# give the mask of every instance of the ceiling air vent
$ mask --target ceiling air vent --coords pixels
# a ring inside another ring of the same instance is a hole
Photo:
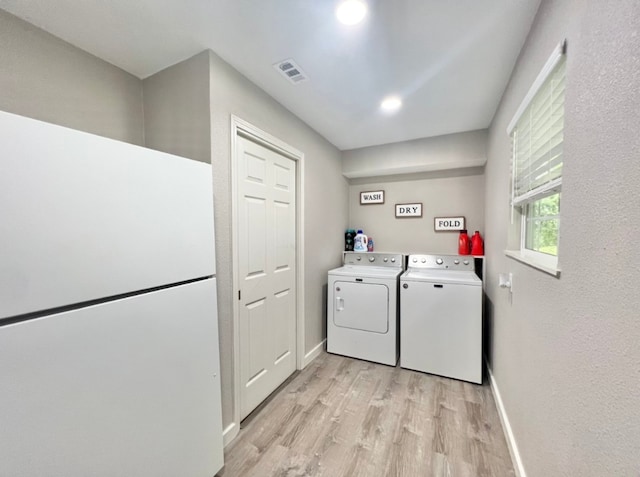
[[[273,65],[276,70],[277,70],[286,78],[293,84],[297,84],[307,80],[308,78],[306,74],[302,70],[292,59],[287,59]]]

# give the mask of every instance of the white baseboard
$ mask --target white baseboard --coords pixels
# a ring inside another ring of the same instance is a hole
[[[498,412],[506,439],[516,475],[516,477],[526,477],[526,473],[524,468],[513,432],[501,398],[499,390],[491,369],[487,361],[487,368],[491,387],[497,407]]]
[[[239,432],[239,426],[234,422],[226,427],[223,432],[223,446],[225,447],[233,441],[237,436]]]
[[[322,341],[304,356],[302,369],[303,369],[317,357],[320,355],[324,348],[325,343],[326,339]]]

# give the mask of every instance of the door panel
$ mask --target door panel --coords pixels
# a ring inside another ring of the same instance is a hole
[[[256,234],[248,234],[246,269],[244,275],[248,277],[254,276],[258,274],[264,274],[266,269],[266,250],[263,236]],[[265,230],[266,224],[266,209],[267,205],[265,200],[261,198],[245,197],[244,205],[246,214],[247,228],[251,227],[254,230]]]
[[[284,167],[280,164],[274,164],[275,179],[274,186],[282,190],[288,191],[290,190],[291,182],[292,177],[291,176],[289,167]]]
[[[296,318],[296,290],[295,286],[296,258],[296,230],[295,213],[296,177],[295,162],[265,147],[238,136],[237,178],[238,202],[238,258],[240,299],[239,316],[241,392],[240,401],[241,419],[245,417],[286,379],[295,370]]]
[[[388,317],[388,310],[389,290],[386,285],[380,284],[340,281],[336,281],[333,289],[334,299],[334,324],[337,326],[379,333],[387,333],[389,328]]]
[[[291,290],[285,290],[274,295],[274,317],[277,329],[289,329],[288,322],[293,313],[295,304]],[[280,333],[275,336],[274,347],[276,361],[280,360],[288,353],[292,352],[290,343],[292,337],[285,333]]]
[[[253,379],[265,369],[264,363],[266,356],[266,347],[263,340],[267,331],[266,326],[266,299],[261,299],[257,301],[246,305],[247,330],[248,336],[247,344],[248,352],[248,372],[247,377],[249,381]]]
[[[295,223],[291,223],[292,216],[291,211],[291,204],[279,202],[274,202],[274,217],[276,238],[275,249],[275,270],[279,271],[288,269],[290,264],[292,246],[295,251],[295,243],[291,239],[296,237],[290,235],[290,230],[295,229]]]
[[[252,181],[257,183],[264,184],[266,179],[266,160],[260,157],[248,153],[245,158],[247,167],[246,168],[246,175],[245,180]]]

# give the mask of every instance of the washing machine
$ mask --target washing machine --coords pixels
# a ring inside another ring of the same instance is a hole
[[[401,346],[400,367],[476,383],[482,383],[482,282],[474,270],[474,258],[469,256],[437,255],[410,255],[406,272],[400,277],[400,342]]]
[[[328,272],[327,313],[327,352],[393,366],[397,365],[399,354],[398,315],[398,300],[399,278],[404,270],[404,255],[398,254],[371,252],[345,252],[343,266]]]

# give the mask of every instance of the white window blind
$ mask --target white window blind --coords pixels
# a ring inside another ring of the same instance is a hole
[[[531,88],[510,124],[507,132],[511,135],[513,159],[512,166],[512,206],[517,206],[534,201],[554,191],[560,190],[562,177],[565,76],[565,66],[564,43],[561,43],[556,49]]]

